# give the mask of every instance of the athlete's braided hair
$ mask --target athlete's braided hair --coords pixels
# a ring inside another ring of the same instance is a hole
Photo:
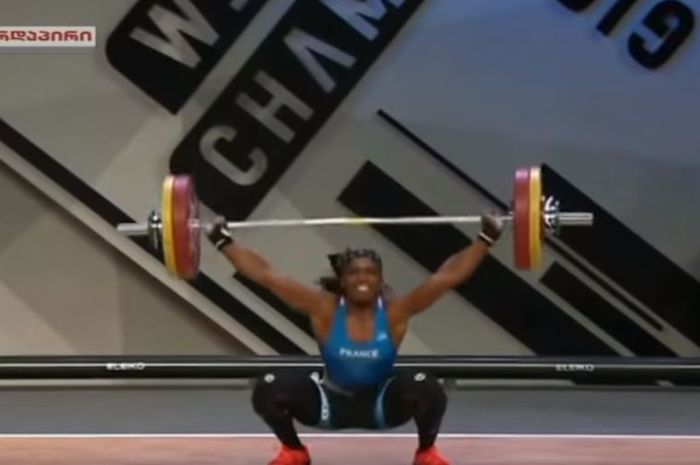
[[[382,265],[382,260],[378,253],[372,249],[364,248],[355,249],[349,248],[342,252],[330,254],[327,256],[334,272],[334,276],[324,276],[319,279],[319,283],[326,291],[334,293],[338,295],[342,294],[340,279],[345,269],[351,262],[354,258],[368,258],[378,265],[381,271]]]

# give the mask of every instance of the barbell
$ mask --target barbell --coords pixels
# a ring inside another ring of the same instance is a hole
[[[182,279],[192,279],[197,276],[200,264],[200,231],[209,228],[211,224],[200,220],[199,205],[193,178],[185,174],[169,174],[163,181],[161,191],[161,209],[151,211],[145,223],[119,223],[116,230],[128,236],[148,236],[150,244],[156,251],[162,246],[165,265],[172,274]],[[517,268],[526,270],[536,268],[542,261],[542,239],[547,234],[558,235],[562,226],[592,226],[594,214],[586,212],[560,212],[560,202],[552,196],[544,197],[540,166],[518,168],[514,175],[512,211],[501,216],[503,221],[513,225],[513,241],[514,261]],[[230,229],[252,228],[345,225],[357,226],[379,224],[409,225],[432,224],[480,223],[481,215],[465,216],[365,217],[342,217],[295,219],[278,219],[235,221],[226,221]]]

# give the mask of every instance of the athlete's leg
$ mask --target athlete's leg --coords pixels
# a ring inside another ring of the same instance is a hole
[[[378,406],[383,407],[383,412],[377,412],[378,420],[383,419],[385,427],[394,427],[404,424],[412,418],[416,424],[418,435],[418,449],[416,455],[416,463],[425,464],[445,464],[449,463],[436,451],[435,444],[447,405],[447,396],[442,386],[436,378],[424,372],[403,372],[398,374],[386,384],[385,388],[379,393]]]
[[[283,445],[280,455],[271,463],[283,465],[307,465],[310,461],[308,452],[300,440],[294,424],[295,420],[305,425],[316,426],[321,418],[321,397],[317,385],[309,374],[290,370],[268,373],[262,376],[256,383],[253,389],[252,400],[253,409],[271,429]]]

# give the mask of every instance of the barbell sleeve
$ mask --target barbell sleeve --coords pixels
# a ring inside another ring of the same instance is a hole
[[[584,226],[588,227],[593,225],[594,221],[594,217],[593,213],[587,212],[561,212],[557,214],[558,221],[561,226],[573,227],[580,226]]]
[[[117,231],[127,236],[143,236],[149,234],[149,227],[147,223],[121,223],[117,225]]]

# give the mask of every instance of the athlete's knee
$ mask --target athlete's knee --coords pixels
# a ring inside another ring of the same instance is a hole
[[[257,379],[253,387],[251,400],[254,411],[259,415],[265,418],[269,418],[289,415],[303,419],[314,416],[318,400],[317,388],[313,381],[307,374],[298,372],[285,370],[265,373]]]
[[[270,372],[264,374],[255,381],[252,392],[251,400],[254,411],[259,415],[265,417],[273,416],[283,413],[284,404],[288,403],[289,394],[283,387],[284,383],[279,382],[280,373]]]
[[[443,411],[446,408],[448,400],[445,390],[442,385],[436,377],[429,373],[420,371],[401,373],[399,376],[399,381],[403,386],[403,390],[406,396],[421,409],[430,408],[436,408]]]

